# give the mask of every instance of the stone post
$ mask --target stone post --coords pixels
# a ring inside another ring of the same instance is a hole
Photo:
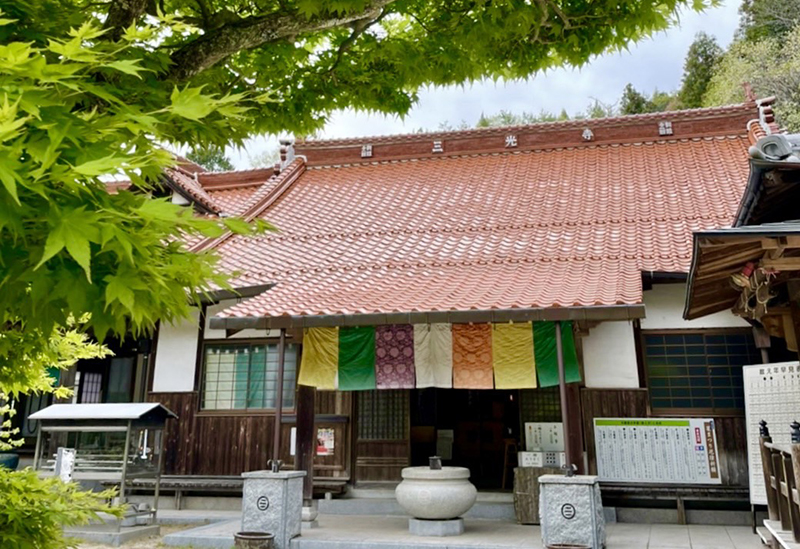
[[[288,549],[290,540],[301,533],[301,516],[303,501],[303,477],[307,474],[303,471],[272,472],[268,471],[254,471],[241,474],[244,479],[242,511],[242,532],[266,532],[274,535],[275,549]]]
[[[544,475],[539,477],[540,491],[540,517],[542,537],[544,546],[571,545],[585,546],[594,549],[602,549],[605,545],[605,524],[598,477],[585,475],[575,476],[553,475]]]

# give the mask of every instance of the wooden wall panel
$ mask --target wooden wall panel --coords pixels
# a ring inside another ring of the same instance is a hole
[[[149,393],[148,401],[159,402],[177,414],[179,419],[168,421],[165,436],[165,473],[176,475],[237,475],[246,471],[267,469],[272,450],[274,419],[273,415],[238,413],[227,415],[217,413],[198,414],[198,395],[194,392],[184,393]],[[318,427],[330,427],[335,429],[336,450],[333,456],[315,458],[315,476],[349,477],[350,447],[350,425],[346,418],[339,422],[318,422]],[[317,405],[323,410],[317,414],[349,415],[350,394],[327,391]],[[289,456],[290,434],[294,422],[284,422],[282,429],[281,456],[290,468],[294,460]]]
[[[717,417],[715,421],[721,478],[724,485],[749,487],[746,426],[744,417]]]
[[[581,392],[581,397],[584,432],[589,469],[589,474],[597,474],[594,434],[593,419],[605,417],[647,417],[648,413],[647,389],[595,389],[583,388]]]
[[[401,478],[401,472],[403,468],[409,466],[409,440],[361,440],[356,443],[356,478],[358,482],[399,482]]]
[[[181,475],[237,475],[245,471],[265,469],[270,455],[274,418],[268,415],[198,415],[197,392],[185,393],[150,393],[147,400],[161,403],[178,415],[178,420],[168,420],[165,443],[165,473]]]
[[[325,391],[317,390],[315,396],[315,415],[345,415],[349,416],[351,412],[352,393],[348,392],[332,391]]]

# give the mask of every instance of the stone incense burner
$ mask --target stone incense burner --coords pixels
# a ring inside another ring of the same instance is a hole
[[[440,458],[432,457],[430,467],[409,467],[402,470],[403,481],[397,486],[395,493],[398,502],[408,514],[417,519],[436,520],[440,521],[458,518],[469,510],[475,503],[477,496],[477,491],[474,485],[469,482],[470,470],[463,467],[442,467]]]

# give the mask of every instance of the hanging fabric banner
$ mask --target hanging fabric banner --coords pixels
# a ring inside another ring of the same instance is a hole
[[[375,328],[371,326],[365,327],[355,327],[341,328],[339,332],[338,389],[343,391],[366,390],[376,389],[375,366]]]
[[[439,388],[452,388],[453,350],[451,324],[435,323],[428,325],[414,325],[414,361],[416,377],[416,388],[434,387]]]
[[[492,328],[492,348],[495,389],[528,389],[537,387],[534,351],[533,331],[531,322],[511,324],[495,324]]]
[[[536,368],[540,387],[550,387],[559,385],[559,378],[556,343],[555,328],[554,322],[535,322],[533,326],[534,352]],[[562,321],[562,345],[566,383],[579,382],[581,379],[571,322]]]
[[[375,372],[378,389],[411,389],[415,388],[414,349],[414,331],[412,325],[385,325],[375,327]]]
[[[339,351],[338,328],[332,327],[322,327],[304,329],[302,360],[297,384],[315,387],[322,390],[335,390],[337,386],[337,378]]]
[[[488,324],[452,324],[453,353],[453,388],[470,389],[490,389],[494,388],[492,362],[492,326]]]

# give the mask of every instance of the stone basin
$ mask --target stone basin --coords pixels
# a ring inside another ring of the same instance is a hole
[[[403,480],[397,487],[395,493],[398,502],[408,514],[417,519],[438,520],[446,520],[458,518],[469,510],[475,503],[477,496],[477,491],[474,485],[469,482],[470,470],[463,467],[448,467],[438,469],[432,469],[428,467],[412,467],[404,468],[401,473]]]

